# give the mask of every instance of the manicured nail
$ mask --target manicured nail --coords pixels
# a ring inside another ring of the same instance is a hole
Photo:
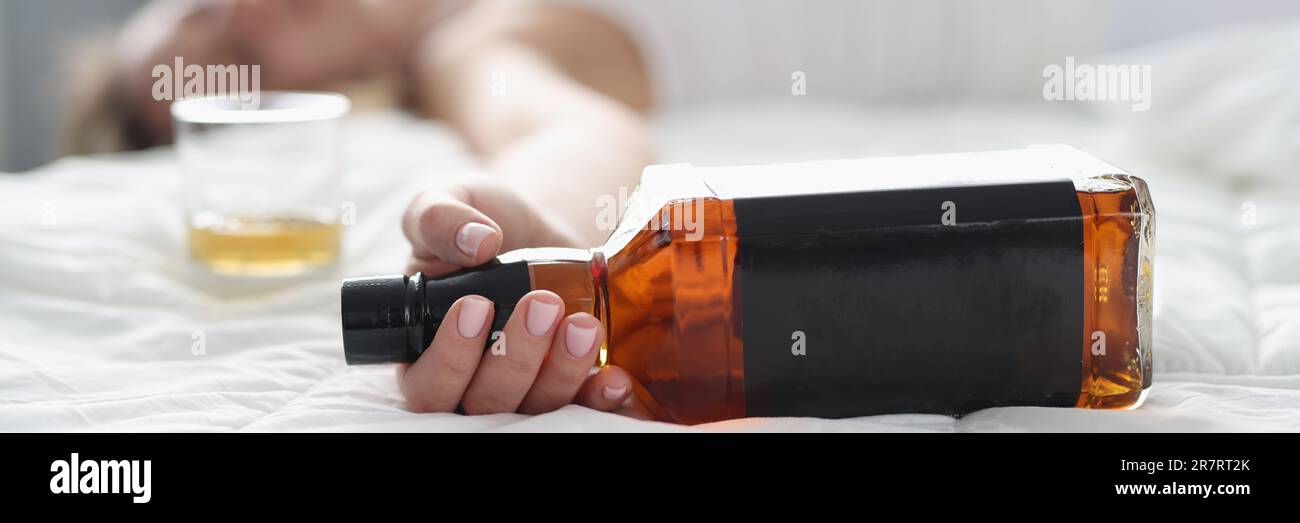
[[[570,323],[567,328],[565,341],[568,352],[575,358],[581,358],[587,355],[591,350],[596,337],[596,327],[581,327],[575,324]]]
[[[469,257],[475,258],[481,245],[486,238],[495,232],[494,228],[478,223],[467,223],[458,230],[456,237],[456,243],[458,248]]]
[[[534,336],[542,336],[547,332],[553,323],[560,309],[560,304],[544,301],[540,299],[534,299],[529,302],[527,313],[526,324],[527,331]]]
[[[627,386],[615,388],[604,386],[602,393],[603,397],[608,400],[617,400],[623,397],[627,390]]]
[[[482,299],[467,299],[461,304],[457,326],[459,334],[464,338],[474,338],[479,335],[485,323],[487,315],[490,309],[490,303]]]

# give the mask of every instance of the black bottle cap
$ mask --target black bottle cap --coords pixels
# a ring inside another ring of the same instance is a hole
[[[480,266],[451,273],[435,279],[426,279],[419,272],[412,276],[385,276],[344,280],[341,291],[341,309],[345,359],[349,365],[414,362],[428,345],[453,304],[463,296],[477,294],[493,302],[495,311],[491,331],[501,331],[519,299],[532,290],[528,264],[523,260],[504,263],[494,260]]]
[[[414,359],[407,354],[409,350],[409,326],[420,321],[411,307],[410,287],[413,280],[418,285],[420,278],[418,274],[410,278],[401,275],[348,279],[343,282],[341,290],[341,313],[345,358],[348,365],[410,361]]]

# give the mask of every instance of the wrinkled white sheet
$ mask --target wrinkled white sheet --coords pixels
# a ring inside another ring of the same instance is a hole
[[[1165,110],[1205,131],[1093,119],[1073,106],[1049,102],[1018,107],[940,106],[880,109],[803,97],[684,108],[656,119],[661,161],[730,164],[1024,147],[1031,143],[1063,142],[1085,149],[1149,180],[1158,216],[1155,268],[1155,383],[1143,408],[1131,411],[1024,408],[987,409],[960,419],[927,415],[895,415],[842,420],[748,418],[690,428],[633,420],[573,406],[543,416],[415,414],[405,410],[390,367],[348,367],[343,364],[338,319],[338,281],[341,277],[398,272],[407,251],[396,222],[413,191],[456,176],[477,174],[480,166],[448,130],[395,113],[359,115],[351,123],[346,199],[356,204],[357,222],[345,230],[344,260],[334,275],[275,286],[213,279],[187,265],[175,159],[168,150],[59,161],[32,174],[0,177],[0,430],[52,431],[670,431],[1255,431],[1300,430],[1300,186],[1296,183],[1300,128],[1294,103],[1283,117],[1267,119],[1267,134],[1247,127],[1248,115],[1233,116],[1239,140],[1205,138],[1222,133],[1196,103],[1164,99],[1157,83],[1152,112]],[[1232,111],[1262,105],[1257,98],[1277,95],[1238,87]],[[1176,131],[1197,147],[1144,146],[1156,134]],[[195,332],[204,336],[206,355],[192,355]],[[1256,61],[1225,81],[1237,81],[1251,73]]]

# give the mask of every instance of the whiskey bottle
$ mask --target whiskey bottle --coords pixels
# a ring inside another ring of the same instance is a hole
[[[988,407],[1021,405],[1092,408],[1136,408],[1152,383],[1151,332],[1153,207],[1144,181],[1067,146],[1036,146],[1017,151],[854,160],[746,167],[655,166],[647,169],[618,227],[604,245],[593,249],[526,249],[503,254],[489,264],[438,278],[394,276],[345,280],[342,291],[344,345],[348,364],[413,361],[429,344],[448,307],[462,295],[479,294],[497,303],[493,330],[501,330],[516,300],[533,289],[549,289],[563,298],[567,313],[586,311],[599,318],[609,332],[599,363],[623,366],[636,380],[635,394],[661,419],[689,423],[758,416],[848,417],[903,412],[960,415]]]

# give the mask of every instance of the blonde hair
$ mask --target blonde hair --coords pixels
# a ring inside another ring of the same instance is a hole
[[[63,99],[69,103],[61,119],[58,136],[58,150],[60,155],[105,153],[146,148],[161,143],[144,132],[130,105],[122,93],[120,62],[115,50],[113,34],[106,33],[88,37],[69,47],[64,55],[60,86],[64,86]]]

